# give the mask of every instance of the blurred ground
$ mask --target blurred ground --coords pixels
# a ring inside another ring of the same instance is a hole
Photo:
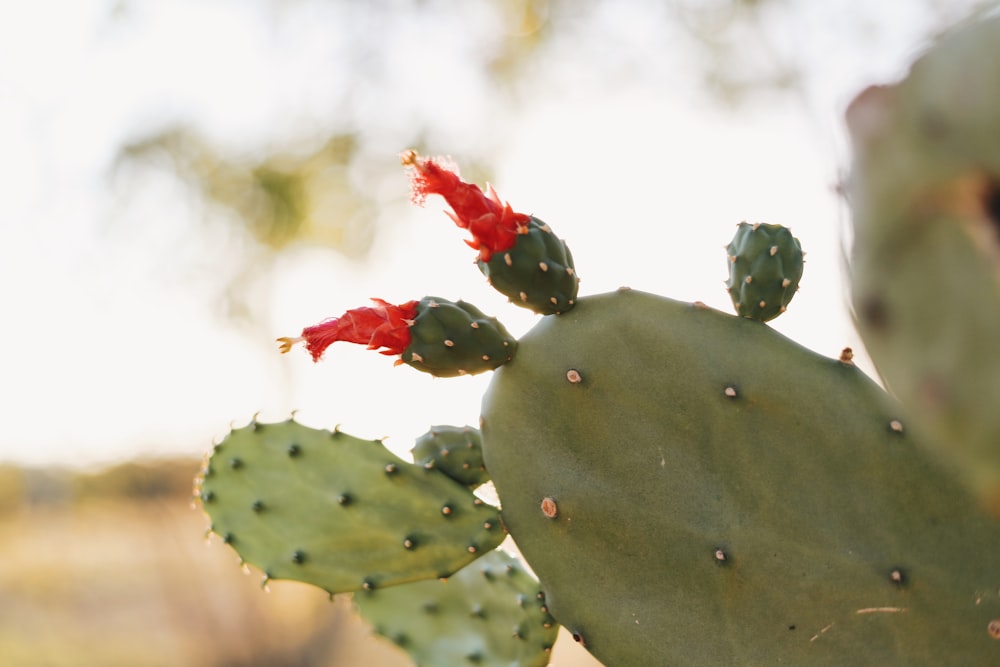
[[[305,667],[365,666],[404,667],[413,664],[396,647],[378,637],[352,612],[348,599],[330,601],[323,591],[293,582],[272,582],[265,593],[258,584],[260,573],[241,570],[235,553],[217,539],[205,540],[207,518],[190,504],[192,480],[201,463],[192,459],[154,463],[128,463],[95,473],[0,467],[0,644],[0,665],[7,667]],[[582,667],[598,664],[564,636],[553,655],[553,666]]]

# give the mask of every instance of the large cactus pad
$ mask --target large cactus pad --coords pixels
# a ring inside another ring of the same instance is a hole
[[[361,590],[449,575],[481,555],[497,547],[505,536],[495,509],[476,498],[471,491],[440,472],[400,460],[377,440],[362,440],[338,431],[316,430],[290,420],[272,424],[254,423],[232,431],[215,449],[203,472],[199,496],[212,521],[212,530],[235,549],[245,561],[260,568],[268,579],[292,579],[311,583],[333,593]]]
[[[1000,243],[1000,16],[968,24],[948,34],[915,64],[905,80],[896,85],[867,88],[851,105],[847,116],[856,153],[848,192],[854,215],[854,244],[852,262],[853,299],[859,328],[867,350],[887,385],[907,406],[944,461],[958,466],[971,485],[992,505],[993,512],[1000,516]]]
[[[722,664],[853,665],[868,664],[1000,664],[1000,524],[982,514],[966,489],[931,465],[884,392],[852,365],[812,353],[758,322],[635,291],[581,298],[571,313],[545,318],[521,340],[517,359],[497,371],[483,404],[484,459],[503,502],[503,521],[545,588],[552,615],[607,665]]]

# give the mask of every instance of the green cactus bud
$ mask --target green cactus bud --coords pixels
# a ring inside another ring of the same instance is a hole
[[[557,636],[558,626],[549,614],[538,582],[526,572],[517,559],[498,550],[484,556],[445,580],[422,581],[388,589],[378,589],[355,594],[354,601],[360,612],[373,626],[377,632],[393,641],[410,655],[417,664],[438,667],[462,667],[472,664],[493,667],[543,667],[548,664],[551,650]]]
[[[441,377],[473,374],[494,369],[511,360],[516,349],[516,339],[494,318],[487,316],[476,307],[463,301],[452,302],[438,297],[424,297],[417,306],[415,319],[409,330],[411,341],[401,355],[402,361],[417,369]]]
[[[750,320],[636,291],[580,298],[571,315],[544,318],[520,340],[517,358],[497,371],[483,400],[482,429],[485,461],[502,502],[502,519],[545,590],[551,614],[606,665],[719,665],[1000,664],[1000,523],[983,513],[970,492],[929,459],[887,394],[847,360],[825,358]]]
[[[476,185],[462,180],[454,169],[445,167],[441,159],[419,158],[414,150],[403,153],[402,163],[410,168],[414,202],[421,204],[430,193],[443,196],[453,210],[448,214],[459,227],[469,230],[473,238],[466,243],[478,251],[478,265],[492,286],[509,298],[512,302],[541,314],[559,314],[572,308],[577,294],[579,280],[576,275],[572,257],[567,245],[552,233],[548,225],[528,214],[516,212],[489,186],[485,193]]]
[[[303,343],[314,361],[318,361],[329,346],[338,340],[367,345],[367,349],[378,349],[383,355],[400,355],[395,364],[405,363],[415,368],[439,377],[473,374],[491,370],[511,359],[516,348],[516,341],[496,318],[486,316],[482,311],[463,301],[454,302],[438,297],[426,297],[419,301],[413,300],[397,306],[380,299],[373,299],[374,306],[351,309],[339,317],[329,319],[303,330],[301,336],[279,338],[281,353],[287,353],[296,343]]]
[[[462,427],[443,425],[436,425],[417,439],[411,452],[417,465],[437,469],[462,484],[471,488],[475,488],[490,480],[483,462],[480,430],[467,426]]]
[[[742,222],[727,249],[729,264],[729,274],[727,288],[738,315],[765,322],[775,318],[784,311],[798,289],[803,270],[803,254],[798,239],[794,238],[788,229],[780,225]]]
[[[267,579],[291,579],[307,582],[332,593],[369,589],[449,575],[498,546],[505,536],[495,510],[441,472],[402,461],[377,441],[362,440],[340,432],[313,429],[290,420],[272,424],[254,423],[232,431],[213,451],[200,484],[201,503],[211,519],[212,529],[247,562],[261,569]]]
[[[554,234],[548,226],[532,216],[524,232],[518,234],[514,245],[508,249],[494,253],[488,261],[478,260],[478,266],[493,287],[510,299],[512,303],[528,308],[539,314],[558,314],[573,308],[578,291],[579,279],[576,274],[571,253],[565,243]]]

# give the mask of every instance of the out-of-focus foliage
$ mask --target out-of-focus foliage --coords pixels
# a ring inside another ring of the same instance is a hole
[[[307,106],[239,145],[222,140],[180,113],[157,126],[140,128],[120,149],[116,163],[116,183],[123,192],[136,188],[132,175],[154,168],[177,179],[205,205],[200,215],[210,224],[238,222],[240,240],[224,248],[230,266],[215,273],[233,314],[259,318],[248,305],[248,284],[267,275],[277,255],[300,243],[326,248],[356,260],[365,260],[392,204],[398,203],[400,171],[390,156],[397,151],[428,146],[431,153],[460,151],[463,164],[481,164],[487,174],[510,137],[516,136],[519,114],[546,95],[561,95],[558,85],[591,87],[595,96],[627,79],[672,95],[678,75],[699,84],[703,95],[723,107],[736,108],[757,96],[799,94],[809,72],[795,45],[821,26],[799,26],[806,0],[651,0],[621,4],[610,0],[490,0],[479,3],[454,3],[441,0],[399,0],[358,3],[347,0],[267,0],[230,7],[228,11],[256,13],[275,29],[278,52],[312,53],[315,40],[342,44],[337,56],[318,69],[322,91],[302,90],[303,101],[322,96],[322,105]],[[844,11],[842,33],[860,33],[873,23],[860,4]],[[151,0],[122,0],[114,5],[110,21],[125,21]],[[921,7],[946,19],[947,2],[923,0]],[[308,21],[311,29],[289,35],[281,29]],[[261,102],[271,98],[266,77],[261,79]]]

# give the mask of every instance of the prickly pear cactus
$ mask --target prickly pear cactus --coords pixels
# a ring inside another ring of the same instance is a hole
[[[848,109],[847,118],[854,146],[854,162],[848,190],[854,221],[854,243],[851,261],[852,295],[858,328],[869,354],[887,385],[906,404],[915,427],[919,427],[944,461],[958,468],[995,514],[1000,515],[1000,329],[1000,17],[966,23],[945,35],[914,64],[906,79],[897,85],[871,87],[860,94]]]
[[[318,361],[329,346],[338,340],[362,344],[385,355],[399,355],[396,364],[404,363],[438,377],[469,375],[491,370],[511,359],[516,349],[516,340],[496,318],[489,317],[476,307],[461,300],[454,302],[438,297],[429,296],[397,306],[380,299],[373,299],[375,306],[351,309],[343,315],[304,329],[299,337],[278,338],[283,353],[289,352],[296,343],[303,343],[314,361]]]
[[[481,434],[478,429],[467,426],[436,425],[431,427],[429,431],[417,439],[411,452],[416,464],[429,468],[435,468],[462,484],[471,488],[476,488],[490,480],[483,461]]]
[[[803,270],[804,255],[799,242],[788,229],[780,225],[742,222],[727,249],[729,265],[728,291],[738,315],[764,322],[771,320],[784,312],[798,289]]]
[[[453,210],[448,214],[458,226],[469,230],[472,236],[468,244],[478,251],[477,265],[493,287],[514,303],[542,314],[556,314],[568,311],[574,305],[579,285],[571,253],[566,245],[545,223],[530,215],[516,212],[489,187],[485,193],[476,185],[462,181],[454,169],[445,167],[442,160],[419,158],[413,150],[403,153],[402,163],[410,168],[414,202],[421,203],[431,194],[442,195]]]
[[[968,492],[930,463],[885,393],[851,364],[818,356],[762,325],[698,306],[628,290],[580,299],[571,313],[545,318],[520,340],[518,356],[495,373],[482,406],[484,458],[501,500],[503,522],[543,584],[552,615],[606,665],[715,664],[855,665],[864,664],[1000,664],[1000,524],[982,514]]]
[[[231,432],[214,450],[203,471],[199,495],[212,523],[211,529],[240,554],[241,559],[263,570],[265,579],[292,579],[312,584],[332,593],[362,590],[451,575],[476,558],[497,547],[505,537],[495,509],[476,498],[471,491],[440,472],[402,461],[376,440],[362,440],[341,432],[313,429],[292,421],[269,424],[255,422]]]
[[[444,581],[432,580],[354,594],[354,600],[364,617],[371,622],[376,632],[388,638],[410,654],[419,667],[439,667],[443,665],[479,665],[497,667],[543,667],[548,664],[551,651],[559,627],[547,611],[544,594],[535,579],[526,572],[518,560],[499,550],[484,556]]]

